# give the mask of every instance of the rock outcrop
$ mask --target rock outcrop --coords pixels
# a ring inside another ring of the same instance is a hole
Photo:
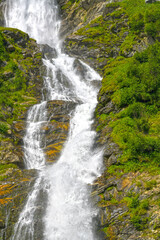
[[[69,124],[71,116],[76,104],[74,102],[56,101],[49,101],[47,105],[47,112],[49,121],[48,122],[46,126],[43,126],[43,130],[45,131],[45,136],[46,148],[45,146],[46,161],[49,163],[55,162],[58,158],[60,155],[62,149],[67,138],[69,129]]]
[[[79,1],[73,1],[73,4],[71,0],[66,1],[62,0],[58,0],[58,4],[60,5],[60,13],[63,20],[62,22],[61,29],[60,33],[63,38],[67,35],[84,26],[96,17],[100,16],[103,12],[104,8],[106,4],[106,0],[101,0],[95,1],[97,0]]]
[[[43,79],[42,75],[43,71],[42,56],[40,49],[36,42],[25,33],[15,29],[0,27],[0,50],[1,54],[0,59],[0,65],[1,69],[0,74],[0,90],[1,94],[0,99],[0,140],[1,138],[0,147],[0,230],[1,232],[0,239],[9,239],[13,231],[14,224],[17,220],[20,212],[32,187],[37,175],[36,170],[23,170],[24,166],[23,159],[23,137],[25,133],[26,123],[26,117],[28,108],[37,102],[41,97],[41,90],[43,86]]]

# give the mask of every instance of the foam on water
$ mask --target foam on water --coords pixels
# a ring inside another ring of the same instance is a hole
[[[56,1],[52,0],[7,0],[5,11],[6,26],[18,28],[28,33],[31,37],[36,39],[38,43],[50,45],[56,52],[56,57],[52,59],[42,59],[47,70],[47,74],[44,78],[44,87],[47,92],[45,99],[41,103],[34,106],[28,112],[26,133],[24,139],[24,160],[27,169],[38,169],[39,175],[29,196],[26,204],[20,215],[11,240],[35,240],[34,225],[36,204],[40,192],[42,188],[46,193],[48,201],[43,221],[44,229],[41,239],[50,240],[95,240],[93,219],[97,216],[97,209],[93,206],[91,198],[91,189],[90,184],[101,174],[101,167],[102,151],[97,149],[93,149],[94,141],[96,133],[92,129],[93,115],[97,102],[97,97],[98,89],[93,86],[92,81],[100,81],[101,77],[91,68],[86,64],[80,61],[79,62],[85,73],[85,74],[78,73],[78,69],[75,63],[75,59],[68,56],[61,51],[62,42],[59,37],[60,22],[58,18],[58,7]],[[58,100],[73,101],[78,104],[71,119],[68,138],[62,151],[60,158],[55,164],[48,166],[45,165],[45,157],[43,149],[41,126],[47,121],[46,106],[48,100]]]

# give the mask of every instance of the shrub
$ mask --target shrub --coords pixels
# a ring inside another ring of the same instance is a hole
[[[154,38],[156,36],[157,30],[155,24],[153,22],[145,24],[145,32],[146,32],[148,36],[152,36]]]
[[[138,207],[140,202],[138,198],[138,196],[134,197],[136,198],[132,198],[130,205],[131,208],[137,208]]]
[[[155,180],[151,180],[151,181],[146,182],[145,188],[147,189],[145,190],[151,190],[155,185],[156,187],[157,183]]]
[[[8,130],[8,126],[4,123],[0,123],[0,133],[2,134],[6,134]]]
[[[160,19],[160,10],[158,9],[152,8],[148,10],[146,10],[145,14],[144,19],[146,23],[154,23],[158,20]]]
[[[139,215],[133,215],[131,219],[131,221],[137,230],[140,231],[146,228],[147,227],[147,223],[149,219],[147,218],[143,218]]]
[[[141,63],[149,62],[148,61],[148,52],[146,49],[145,51],[139,52],[138,52],[134,55],[135,59]]]
[[[132,30],[138,33],[144,28],[144,16],[140,13],[136,14],[132,17],[130,24],[131,30]]]
[[[138,102],[134,102],[134,103],[130,105],[127,109],[127,115],[132,118],[139,118],[144,116],[145,114],[145,105],[142,103]]]

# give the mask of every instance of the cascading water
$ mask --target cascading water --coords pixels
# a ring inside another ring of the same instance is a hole
[[[56,53],[56,57],[50,60],[46,58],[43,60],[47,70],[47,74],[43,81],[47,92],[47,96],[45,100],[31,108],[28,113],[26,134],[24,138],[24,159],[27,169],[38,169],[39,174],[32,191],[29,196],[26,204],[20,215],[11,240],[32,240],[36,239],[35,234],[36,209],[38,205],[38,199],[42,190],[47,196],[48,202],[46,205],[45,214],[43,218],[43,233],[39,239],[52,240],[92,240],[97,238],[94,234],[93,218],[98,214],[96,208],[92,206],[92,202],[90,198],[91,192],[90,184],[100,175],[102,151],[93,149],[95,133],[91,128],[94,110],[97,103],[97,95],[98,89],[93,86],[92,80],[101,80],[100,76],[92,69],[81,61],[79,61],[85,72],[85,76],[77,72],[75,65],[75,60],[61,52],[61,42],[58,35],[60,26],[60,22],[57,17],[57,3],[53,0],[7,0],[5,11],[6,26],[18,28],[28,33],[31,37],[36,39],[38,43],[50,45]],[[46,106],[48,100],[54,100],[75,101],[77,105],[70,123],[70,129],[68,139],[62,152],[60,158],[55,164],[48,166],[45,165],[45,156],[42,149],[43,147],[42,141],[41,126],[47,121]]]

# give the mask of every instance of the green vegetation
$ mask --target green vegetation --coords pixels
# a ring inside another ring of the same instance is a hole
[[[78,0],[68,0],[72,3],[74,3],[80,1]]]
[[[34,85],[29,86],[29,78],[28,74],[30,69],[37,68],[33,61],[32,56],[27,57],[24,58],[24,47],[22,47],[17,43],[19,39],[23,39],[30,48],[30,52],[33,51],[29,40],[27,34],[24,33],[16,29],[13,29],[0,27],[0,94],[0,121],[5,121],[10,124],[14,121],[18,119],[18,116],[22,114],[26,108],[25,103],[27,97],[33,96],[33,89]],[[7,129],[5,123],[0,123],[0,134],[7,134]],[[5,33],[6,30],[10,32],[9,36]],[[37,59],[42,56],[36,55]],[[31,103],[33,105],[33,98]],[[15,34],[14,39],[12,36]],[[35,98],[34,101],[35,103]]]
[[[160,144],[159,127],[157,123],[159,120],[160,94],[160,43],[157,42],[153,45],[148,47],[145,51],[135,54],[133,58],[127,59],[123,58],[118,60],[118,66],[117,64],[117,60],[113,60],[110,64],[105,67],[105,76],[103,80],[103,86],[101,90],[102,95],[107,92],[113,102],[121,111],[115,114],[111,113],[105,116],[101,116],[100,120],[102,124],[100,128],[104,126],[108,122],[108,118],[113,120],[110,124],[113,130],[111,135],[113,139],[123,150],[123,154],[120,160],[125,163],[129,161],[133,162],[138,166],[138,162],[144,164],[151,161],[158,165],[159,165],[160,155],[159,148],[160,150]]]
[[[15,169],[18,167],[14,164],[10,164],[6,165],[0,164],[0,171],[2,171],[10,168]]]
[[[127,203],[127,205],[129,208],[129,213],[131,220],[131,221],[137,230],[145,230],[143,229],[147,228],[147,224],[149,220],[149,217],[147,217],[147,211],[149,208],[149,203],[148,199],[145,199],[140,201],[139,199],[139,195],[133,196],[131,193],[130,196],[127,197],[122,200]]]
[[[159,111],[160,103],[160,44],[157,40],[160,33],[160,3],[146,4],[142,1],[131,1],[125,0],[120,3],[113,3],[106,6],[113,7],[113,11],[109,12],[106,17],[100,17],[85,27],[77,31],[77,34],[85,36],[83,42],[88,44],[90,48],[105,46],[109,54],[107,65],[103,69],[103,73],[104,77],[102,82],[102,86],[99,99],[100,103],[97,110],[97,117],[99,121],[98,131],[108,124],[113,129],[111,136],[123,151],[120,161],[117,166],[111,166],[108,170],[112,172],[116,168],[122,169],[119,174],[133,170],[140,170],[149,167],[151,160],[154,164],[154,167],[159,166],[160,162],[160,130],[159,125],[160,115]],[[101,108],[101,96],[107,93],[107,98],[111,100],[118,109],[118,113],[99,114],[99,108]],[[143,37],[148,36],[154,38],[155,43],[144,50],[143,47],[132,57],[126,59],[126,54],[130,53],[135,45],[142,41]],[[120,52],[114,59],[111,53],[116,44],[119,44]],[[122,23],[128,15],[128,25]],[[128,31],[127,35],[124,39],[124,32]],[[118,21],[122,27],[118,28]],[[121,39],[123,40],[120,46]],[[129,24],[129,31],[127,30]]]
[[[5,123],[1,122],[0,123],[0,134],[6,134],[8,130],[8,127]]]
[[[68,0],[68,1],[66,4],[65,2],[62,8],[63,10],[64,8],[67,12],[69,9],[67,8],[69,8],[74,4],[76,3],[77,5],[78,7],[78,5],[80,1],[81,0]]]
[[[157,185],[157,182],[155,180],[151,180],[151,181],[146,182],[145,186],[146,190],[150,190]]]
[[[37,81],[41,77],[36,75],[40,71],[37,71],[37,64],[41,63],[41,54],[36,53],[36,46],[33,40],[29,39],[28,35],[25,33],[16,29],[0,27],[0,130],[1,150],[0,148],[1,163],[5,163],[0,165],[0,181],[5,180],[10,172],[12,172],[13,168],[19,168],[13,164],[9,164],[7,153],[9,157],[13,148],[18,142],[18,137],[15,135],[13,135],[14,129],[12,126],[13,121],[19,121],[22,114],[23,116],[28,107],[37,102],[35,98],[35,83],[32,75],[34,74]]]
[[[1,181],[5,180],[8,176],[8,171],[19,168],[16,166],[18,165],[12,164],[0,164],[0,181]]]

